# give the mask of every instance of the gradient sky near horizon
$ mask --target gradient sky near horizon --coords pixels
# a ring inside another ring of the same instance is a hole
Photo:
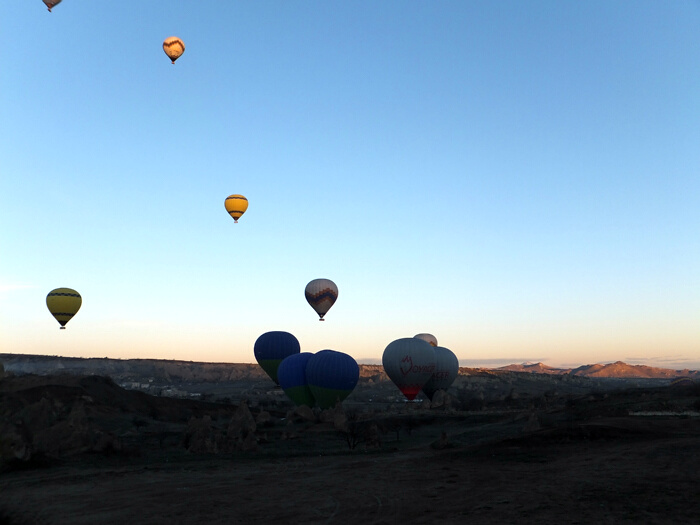
[[[400,1],[272,0],[265,1],[65,0],[49,13],[40,0],[2,0],[0,16],[0,352],[88,357],[151,358],[254,363],[253,344],[262,332],[283,329],[297,335],[304,352],[329,348],[350,354],[360,362],[376,362],[393,339],[430,331],[467,366],[494,366],[531,360],[559,367],[615,361],[675,368],[700,368],[700,3],[695,1]],[[63,331],[46,309],[45,295],[54,287],[74,287],[83,297],[82,309]],[[304,298],[304,286],[314,278],[330,278],[339,286],[339,299],[322,324]],[[233,192],[247,196],[251,206],[236,225],[222,205]],[[185,41],[186,53],[172,66],[160,46],[171,34]]]

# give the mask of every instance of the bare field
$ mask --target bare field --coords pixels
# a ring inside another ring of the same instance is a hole
[[[129,523],[349,523],[359,521],[370,524],[419,523],[693,523],[700,513],[700,418],[688,416],[698,405],[698,389],[644,388],[559,395],[539,388],[533,395],[512,395],[512,383],[496,391],[480,378],[460,377],[461,388],[485,383],[484,391],[499,394],[481,399],[475,410],[464,409],[475,403],[456,394],[440,403],[370,403],[360,400],[387,390],[387,383],[362,385],[360,398],[329,411],[295,410],[275,394],[236,404],[156,397],[119,388],[112,380],[95,376],[24,376],[0,380],[0,449],[3,461],[0,473],[0,524]]]
[[[120,464],[114,460],[67,462],[59,466],[3,474],[0,484],[1,501],[10,523],[135,523],[152,524],[183,523],[341,523],[360,522],[378,524],[411,523],[634,523],[694,523],[700,510],[700,423],[696,420],[680,420],[616,418],[564,429],[538,431],[530,435],[473,446],[459,445],[437,451],[414,436],[414,445],[399,450],[276,457],[239,454],[219,457],[200,455],[151,462],[146,458]],[[459,424],[450,429],[458,438]]]

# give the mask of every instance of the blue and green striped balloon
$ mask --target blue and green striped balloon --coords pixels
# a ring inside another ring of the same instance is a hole
[[[322,350],[311,357],[306,366],[306,378],[310,389],[319,407],[323,409],[334,407],[337,402],[341,402],[351,394],[359,380],[359,366],[352,357],[344,353],[331,350]]]
[[[298,406],[305,405],[313,407],[315,403],[315,399],[308,384],[306,377],[306,367],[308,362],[314,354],[307,352],[301,352],[301,353],[288,356],[280,363],[277,372],[277,376],[279,384],[290,399]]]
[[[254,354],[256,359],[259,364],[275,383],[279,385],[277,374],[278,368],[281,362],[287,357],[291,355],[300,353],[300,344],[296,337],[290,333],[282,331],[273,331],[265,333],[258,337],[254,345]]]

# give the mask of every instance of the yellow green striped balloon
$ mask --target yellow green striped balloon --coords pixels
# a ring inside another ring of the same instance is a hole
[[[58,288],[53,290],[47,295],[46,302],[49,310],[59,323],[61,325],[61,329],[65,329],[65,326],[80,309],[82,302],[82,298],[78,292],[69,288]]]
[[[248,202],[247,198],[242,195],[236,194],[228,196],[225,200],[225,205],[226,209],[237,224],[239,218],[244,214],[248,207]]]

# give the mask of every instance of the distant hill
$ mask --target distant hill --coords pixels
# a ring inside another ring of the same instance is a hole
[[[522,364],[513,364],[498,368],[498,370],[502,370],[516,372],[524,372],[544,374],[552,374],[556,375],[569,373],[570,369],[564,369],[551,367],[542,363],[536,363],[532,364],[528,363]]]
[[[140,380],[147,378],[166,383],[191,382],[224,382],[228,381],[268,379],[267,375],[257,364],[239,363],[211,363],[173,360],[139,359],[80,358],[53,356],[14,354],[0,354],[0,366],[4,366],[5,371],[18,375],[29,374],[43,375],[61,373],[84,375],[105,375],[119,381]],[[360,365],[360,376],[366,378],[387,378],[382,365]]]
[[[41,375],[61,373],[84,375],[106,375],[118,381],[141,380],[149,378],[155,381],[167,383],[190,382],[221,382],[245,379],[260,379],[268,377],[257,364],[208,363],[185,361],[149,359],[72,358],[68,357],[13,354],[0,354],[0,362],[5,366],[5,371],[17,374],[36,374]]]
[[[677,370],[653,367],[642,365],[632,365],[618,361],[610,364],[590,364],[571,369],[555,368],[540,363],[532,364],[514,364],[498,368],[498,370],[560,375],[565,374],[595,378],[636,378],[659,379],[670,379],[680,377],[687,377],[700,380],[700,371],[685,369]]]
[[[664,378],[668,379],[678,377],[683,377],[700,378],[700,372],[687,369],[680,370],[676,370],[653,367],[642,365],[632,365],[619,361],[603,365],[599,364],[581,366],[570,371],[571,374],[592,377],[643,378]]]

